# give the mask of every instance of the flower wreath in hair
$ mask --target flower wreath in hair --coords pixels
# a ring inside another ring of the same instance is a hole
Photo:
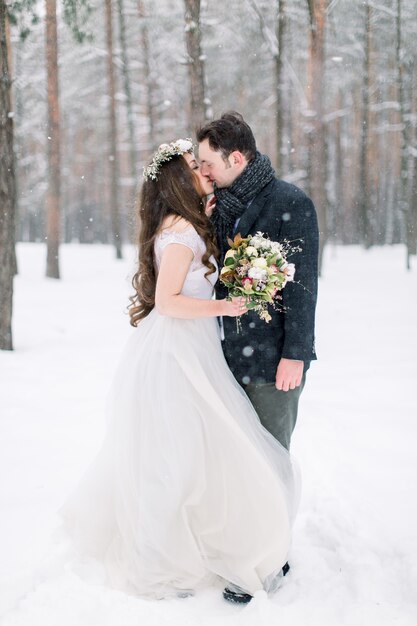
[[[151,179],[156,181],[161,165],[165,162],[170,161],[175,156],[181,156],[184,154],[193,152],[194,148],[192,141],[189,137],[185,139],[179,139],[168,144],[164,143],[159,146],[150,164],[143,168],[143,178],[146,180]]]

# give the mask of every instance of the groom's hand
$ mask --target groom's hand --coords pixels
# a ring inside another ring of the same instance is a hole
[[[294,389],[300,385],[303,374],[304,365],[303,361],[281,358],[278,365],[276,373],[276,380],[275,385],[278,390],[287,391],[291,389]]]

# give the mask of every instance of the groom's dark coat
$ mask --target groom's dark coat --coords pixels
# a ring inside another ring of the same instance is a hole
[[[286,312],[278,312],[270,309],[272,320],[268,323],[260,319],[256,313],[249,312],[240,318],[242,329],[237,333],[235,318],[223,317],[225,339],[223,345],[226,361],[240,384],[274,382],[278,363],[281,357],[304,361],[304,370],[308,369],[311,360],[316,359],[314,343],[314,324],[317,293],[318,261],[318,230],[316,212],[312,201],[298,187],[275,178],[263,188],[242,215],[235,231],[245,237],[249,234],[254,235],[259,230],[272,240],[281,242],[287,240],[294,246],[300,246],[303,251],[292,254],[287,260],[295,264],[295,283],[288,283],[282,292],[282,304]],[[216,298],[225,298],[228,290],[219,282],[216,288]]]

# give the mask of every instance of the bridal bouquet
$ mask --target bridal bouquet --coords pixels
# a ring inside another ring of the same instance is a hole
[[[225,256],[223,267],[220,274],[220,280],[228,289],[230,297],[245,296],[247,309],[256,311],[261,319],[268,323],[272,319],[267,306],[271,305],[276,308],[277,300],[281,299],[280,292],[288,282],[294,281],[295,265],[287,262],[287,254],[296,250],[287,243],[278,243],[264,237],[262,232],[257,232],[255,236],[250,235],[246,238],[242,238],[240,234],[235,235],[234,240],[228,239],[230,247]]]

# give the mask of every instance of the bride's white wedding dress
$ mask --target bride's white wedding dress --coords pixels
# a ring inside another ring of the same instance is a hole
[[[158,598],[194,590],[220,577],[252,594],[261,589],[272,590],[288,555],[292,522],[298,501],[298,480],[288,452],[262,427],[249,400],[230,372],[223,356],[217,319],[211,318],[185,320],[162,316],[154,309],[138,326],[131,336],[120,361],[108,402],[108,430],[100,452],[75,491],[60,512],[79,553],[94,557],[104,564],[111,585],[139,595]],[[218,273],[204,277],[207,268],[200,262],[206,247],[192,226],[180,233],[166,231],[156,238],[155,250],[158,267],[166,245],[177,242],[192,249],[194,257],[183,287],[182,294],[210,300]]]

